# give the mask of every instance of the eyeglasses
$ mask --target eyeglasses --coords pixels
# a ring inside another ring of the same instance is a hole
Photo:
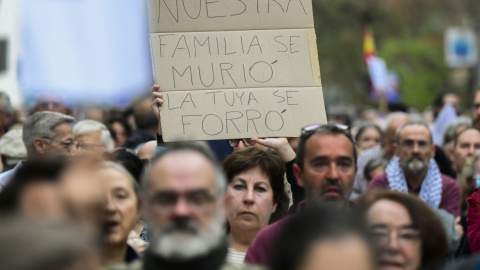
[[[350,130],[349,126],[340,124],[311,124],[313,125],[309,125],[302,128],[302,135],[306,133],[313,132],[321,128],[333,129],[335,128],[337,129],[345,132],[349,132]]]
[[[239,144],[241,140],[245,146],[253,146],[255,143],[255,141],[253,141],[250,139],[230,139],[229,142],[230,146],[233,147],[237,147]]]
[[[475,111],[476,110],[480,109],[480,103],[474,103],[473,105],[472,103],[472,107]]]
[[[418,149],[423,150],[427,149],[430,144],[429,142],[425,141],[420,141],[406,140],[400,143],[403,149],[409,150],[413,150],[415,146],[416,144],[418,148]]]
[[[201,189],[183,193],[185,194],[179,194],[174,192],[166,191],[157,192],[157,193],[150,197],[150,202],[154,210],[158,212],[171,212],[175,207],[180,199],[185,200],[190,209],[198,213],[204,212],[209,205],[214,202],[217,196],[212,194],[205,189]]]
[[[43,139],[48,140],[59,142],[65,149],[69,149],[70,148],[73,146],[78,147],[79,145],[79,143],[73,140],[62,140],[54,138],[42,137]]]
[[[374,228],[371,232],[372,237],[377,244],[378,245],[383,247],[388,245],[393,238],[392,235],[396,237],[396,239],[400,245],[405,246],[411,245],[415,243],[419,240],[421,235],[419,230],[415,229],[401,229],[395,232],[390,230],[386,228]]]

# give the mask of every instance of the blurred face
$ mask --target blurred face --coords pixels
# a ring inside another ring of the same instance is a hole
[[[313,134],[307,141],[305,147],[304,166],[303,170],[295,163],[293,168],[298,184],[304,188],[307,200],[318,200],[344,203],[348,202],[352,187],[356,171],[356,167],[354,159],[353,145],[347,137],[341,134]]]
[[[480,92],[476,92],[476,93],[474,97],[472,108],[472,116],[473,124],[476,128],[480,128]]]
[[[454,162],[457,173],[461,172],[465,163],[466,159],[474,154],[478,150],[480,150],[480,131],[473,129],[469,129],[460,134],[460,135],[457,139],[457,143],[454,149]]]
[[[407,209],[399,203],[392,201],[383,199],[376,202],[371,206],[367,213],[367,217],[368,223],[378,246],[380,253],[380,257],[379,266],[381,270],[415,270],[420,269],[422,252],[421,249],[421,241],[419,231],[413,227],[413,223]]]
[[[184,150],[167,154],[152,165],[147,197],[148,204],[147,213],[153,236],[151,243],[152,251],[165,258],[187,259],[206,253],[216,246],[223,237],[224,210],[221,204],[223,197],[219,199],[219,192],[216,187],[215,182],[216,173],[212,163],[200,154],[190,150]]]
[[[97,131],[95,132],[87,133],[82,135],[76,136],[75,139],[79,144],[78,149],[79,151],[83,151],[97,153],[102,153],[106,150],[105,146],[101,143],[101,131]]]
[[[324,240],[310,247],[304,260],[297,269],[300,270],[349,270],[353,269],[360,270],[366,270],[377,269],[372,258],[372,253],[365,241],[356,236],[352,235],[350,236],[345,236],[339,239]]]
[[[57,135],[52,139],[50,144],[46,144],[45,149],[45,153],[52,154],[59,154],[75,152],[76,151],[76,147],[70,143],[74,141],[71,124],[67,123],[63,123],[53,128]]]
[[[447,94],[443,99],[443,103],[445,104],[450,103],[454,108],[458,115],[459,109],[459,105],[460,101],[457,95],[453,94]]]
[[[399,144],[397,147],[397,154],[400,159],[400,164],[405,173],[419,174],[424,173],[428,168],[430,160],[434,155],[435,149],[430,139],[430,131],[425,126],[419,125],[413,125],[403,128],[399,137]]]
[[[139,216],[139,209],[138,200],[130,179],[125,175],[112,168],[107,168],[99,170],[99,176],[107,187],[105,188],[107,201],[104,217],[104,224],[106,231],[106,239],[107,243],[113,245],[126,244],[128,235],[131,230],[134,226],[136,221]]]
[[[375,128],[371,127],[364,130],[364,131],[359,138],[359,141],[357,142],[359,151],[362,151],[366,149],[374,147],[378,145],[380,145],[381,135]]]
[[[100,161],[89,156],[77,156],[71,167],[66,170],[62,176],[61,187],[61,193],[64,204],[67,208],[72,219],[80,223],[90,230],[96,232],[103,226],[103,216],[106,203],[105,192],[105,186],[96,169],[96,167]]]
[[[273,201],[273,191],[268,178],[258,166],[254,168],[243,172],[234,177],[228,186],[226,196],[227,218],[232,229],[249,230],[255,229],[258,230],[268,225],[271,214],[276,211],[276,205]]]
[[[400,115],[392,118],[390,122],[386,132],[385,133],[385,143],[383,149],[382,149],[386,157],[390,158],[394,156],[395,152],[395,147],[394,149],[395,141],[395,134],[398,128],[407,123],[410,121],[409,117],[404,115]]]
[[[24,188],[19,199],[19,207],[21,214],[31,218],[36,218],[52,220],[63,220],[66,214],[63,206],[60,200],[58,184],[57,183],[41,182],[34,182]]]
[[[124,145],[124,144],[127,139],[127,134],[125,129],[122,124],[118,123],[119,122],[114,122],[111,126],[111,127],[115,132],[117,136],[117,143],[116,147],[120,147]]]

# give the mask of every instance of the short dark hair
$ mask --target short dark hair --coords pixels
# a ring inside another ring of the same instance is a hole
[[[368,193],[364,196],[359,198],[357,208],[361,212],[365,214],[375,203],[381,200],[387,200],[395,202],[405,207],[411,218],[414,228],[420,230],[420,237],[422,242],[421,246],[422,252],[421,268],[427,268],[444,257],[448,252],[447,240],[444,228],[441,221],[433,211],[422,201],[419,198],[412,195],[393,191],[384,191],[380,192],[372,192]]]
[[[19,201],[25,188],[30,184],[35,183],[52,183],[59,182],[59,178],[61,174],[68,165],[68,160],[57,156],[47,157],[44,156],[40,159],[35,159],[28,161],[24,161],[20,167],[18,168],[10,182],[6,185],[0,194],[0,212],[14,212],[17,210]]]
[[[104,157],[108,160],[112,161],[123,166],[135,179],[140,184],[140,177],[144,169],[144,165],[142,161],[138,158],[136,154],[124,147],[116,148],[112,153],[105,152]]]
[[[373,243],[365,222],[364,217],[354,212],[343,209],[335,209],[313,205],[296,215],[286,224],[276,241],[273,260],[270,262],[271,270],[293,270],[298,268],[304,260],[312,246],[317,243],[327,240],[343,239],[344,237],[355,236],[363,240],[370,251],[372,258],[372,263],[376,263]]]
[[[273,193],[273,202],[278,204],[275,212],[271,215],[269,223],[272,223],[286,216],[288,212],[289,198],[287,194],[286,194],[284,181],[285,177],[285,165],[279,155],[274,151],[264,151],[254,147],[249,147],[234,152],[225,159],[223,163],[223,167],[226,174],[228,183],[230,183],[236,175],[254,168],[259,167],[264,174],[268,177]]]
[[[349,140],[352,145],[354,158],[353,161],[355,165],[357,162],[357,151],[356,146],[350,131],[340,127],[334,124],[324,124],[326,125],[321,125],[317,128],[313,130],[304,132],[303,129],[297,145],[296,156],[295,163],[303,170],[304,163],[305,149],[306,143],[310,137],[315,134],[320,134],[341,135],[345,136]]]

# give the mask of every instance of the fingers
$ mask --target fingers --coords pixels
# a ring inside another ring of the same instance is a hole
[[[160,90],[160,86],[155,84],[156,85],[154,85],[150,88],[150,92],[153,93],[159,90]]]

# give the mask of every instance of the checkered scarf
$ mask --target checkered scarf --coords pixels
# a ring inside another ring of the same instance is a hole
[[[442,180],[440,172],[436,163],[434,159],[430,159],[427,174],[423,181],[419,195],[420,199],[425,202],[432,208],[437,209],[441,201],[442,193]],[[408,193],[408,189],[406,180],[402,169],[399,161],[399,157],[393,157],[386,168],[386,172],[389,183],[390,189],[406,193]]]

